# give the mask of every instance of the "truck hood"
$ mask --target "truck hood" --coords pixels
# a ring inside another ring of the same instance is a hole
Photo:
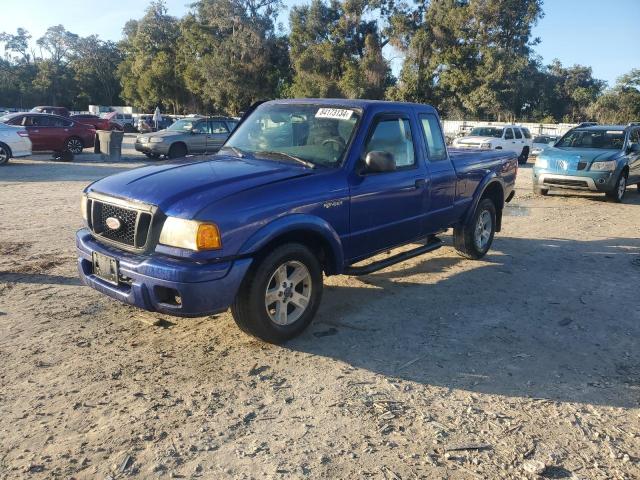
[[[297,165],[265,160],[249,159],[223,155],[217,155],[213,157],[196,157],[186,160],[181,160],[130,170],[107,177],[92,184],[87,188],[87,192],[94,192],[157,206],[167,214],[184,218],[193,218],[200,210],[225,197],[260,186],[293,178],[312,174],[312,170]]]

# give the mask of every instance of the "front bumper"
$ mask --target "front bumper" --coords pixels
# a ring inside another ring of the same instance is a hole
[[[615,187],[617,179],[617,172],[592,172],[588,171],[584,172],[562,172],[544,169],[533,168],[533,184],[539,188],[556,189],[585,190],[599,192],[605,192],[612,191]]]
[[[87,229],[80,229],[75,236],[78,256],[78,269],[81,281],[85,284],[119,301],[150,311],[155,311],[177,316],[191,317],[215,314],[226,310],[235,298],[241,283],[252,262],[252,258],[247,258],[217,263],[198,263],[156,255],[135,255],[97,242]],[[117,259],[121,281],[117,286],[107,282],[93,275],[92,252],[97,252]],[[178,304],[174,300],[176,294],[181,300]]]
[[[169,145],[164,142],[160,143],[141,143],[136,140],[135,145],[135,149],[140,152],[145,153],[160,155],[167,155],[168,153]]]

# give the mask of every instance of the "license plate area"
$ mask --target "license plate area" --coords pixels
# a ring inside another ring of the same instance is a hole
[[[117,286],[119,273],[118,262],[115,258],[96,252],[92,252],[93,268],[93,273],[99,278],[107,282]]]

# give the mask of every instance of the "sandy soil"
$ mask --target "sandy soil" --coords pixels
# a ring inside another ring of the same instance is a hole
[[[638,294],[640,275],[640,198],[634,186],[621,206],[591,194],[533,197],[528,167],[520,170],[517,193],[489,255],[480,262],[462,260],[449,245],[436,252],[365,277],[330,277],[317,319],[306,334],[284,346],[265,345],[240,333],[229,313],[207,318],[179,319],[138,311],[79,285],[76,275],[74,233],[81,225],[78,196],[87,182],[140,164],[139,157],[116,164],[102,162],[94,155],[82,155],[72,164],[54,163],[41,156],[0,167],[0,478],[233,478],[450,479],[537,478],[536,467],[544,478],[603,479],[640,479],[640,314]]]

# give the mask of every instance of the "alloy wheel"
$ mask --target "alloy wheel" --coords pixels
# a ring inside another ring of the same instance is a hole
[[[312,278],[308,269],[303,263],[296,261],[288,261],[278,267],[272,275],[267,285],[265,296],[265,305],[268,316],[275,324],[285,326],[296,322],[305,312],[311,299]]]
[[[491,235],[492,227],[492,222],[491,213],[487,210],[483,210],[478,217],[475,230],[474,240],[479,251],[480,250],[484,250],[488,243]]]

